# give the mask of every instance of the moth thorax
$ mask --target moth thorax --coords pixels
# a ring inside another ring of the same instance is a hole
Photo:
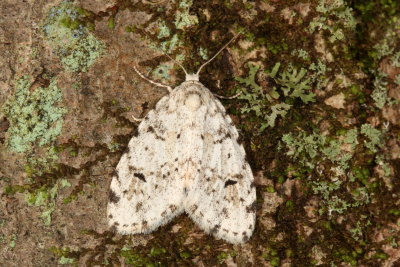
[[[187,95],[187,97],[185,101],[185,105],[191,110],[193,111],[197,110],[200,106],[201,104],[201,100],[199,95],[194,93],[192,94]]]

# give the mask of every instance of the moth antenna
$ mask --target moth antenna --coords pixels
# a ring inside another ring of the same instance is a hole
[[[224,49],[238,37],[241,33],[240,31],[238,34],[237,34],[226,44],[210,59],[206,62],[200,66],[196,74],[196,75],[200,75],[199,74],[203,67],[209,63],[219,55]]]
[[[183,70],[186,76],[188,75],[188,74],[184,67],[177,61],[167,54],[165,52],[164,54],[176,64]]]

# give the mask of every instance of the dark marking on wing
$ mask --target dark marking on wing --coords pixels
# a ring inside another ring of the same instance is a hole
[[[198,206],[194,204],[194,206],[193,204],[190,208],[190,210],[193,214],[198,208]]]
[[[110,232],[115,233],[117,232],[116,227],[117,226],[112,225],[114,226],[112,226],[109,228]]]
[[[249,238],[246,232],[243,232],[242,234],[243,238],[243,242],[246,242],[250,239]]]
[[[155,129],[151,126],[150,125],[147,129],[147,132],[152,133],[154,134],[156,139],[161,139],[159,140],[165,141],[165,138],[164,138],[156,133]]]
[[[231,134],[229,132],[225,133],[221,130],[220,131],[219,129],[218,134],[224,134],[221,138],[216,140],[213,142],[214,144],[221,143],[227,139],[230,139],[231,138]]]
[[[223,214],[225,218],[229,218],[229,214],[227,208],[223,208],[222,210],[222,214]]]
[[[224,186],[225,188],[229,186],[234,185],[238,182],[237,181],[231,180],[230,179],[226,181]]]
[[[109,191],[109,195],[108,196],[109,202],[114,203],[115,203],[119,202],[120,198],[121,197],[118,197],[114,191],[110,189]]]
[[[111,214],[110,213],[108,217],[111,219],[113,218],[113,215]]]
[[[176,205],[170,205],[169,208],[172,212],[174,212],[178,209]]]
[[[211,228],[210,233],[213,234],[217,233],[221,227],[221,225],[217,224],[215,225]]]
[[[128,225],[129,224],[124,224],[123,227],[127,227]]]
[[[177,136],[177,139],[179,139],[181,135],[180,132]]]
[[[233,176],[235,178],[239,180],[243,179],[243,175],[241,174],[237,174]]]
[[[136,169],[134,166],[130,165],[129,164],[128,168],[130,172],[134,172]]]
[[[114,222],[114,226],[119,226],[119,223],[118,222]]]
[[[246,212],[248,213],[252,213],[256,211],[256,206],[257,204],[255,200],[253,203],[248,206],[246,206]]]
[[[231,154],[229,152],[227,156],[228,156],[229,159],[231,156]]]
[[[143,205],[143,203],[142,202],[138,202],[136,205],[136,212],[137,212],[142,209]]]
[[[141,173],[134,173],[134,176],[141,180],[141,181],[146,182],[145,176]]]

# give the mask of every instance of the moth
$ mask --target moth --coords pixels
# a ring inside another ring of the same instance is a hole
[[[130,234],[149,233],[172,220],[176,216],[185,212],[205,232],[234,244],[245,243],[251,236],[255,226],[255,209],[256,193],[252,171],[246,159],[244,148],[238,141],[238,131],[219,100],[199,80],[199,74],[202,68],[212,60],[235,39],[236,35],[208,61],[201,66],[195,74],[188,74],[180,64],[186,75],[186,80],[174,89],[167,86],[169,94],[161,98],[154,109],[147,114],[138,126],[138,135],[131,139],[116,168],[116,172],[111,181],[107,214],[109,227],[121,234]],[[165,86],[149,80],[135,69],[141,77],[159,86]]]

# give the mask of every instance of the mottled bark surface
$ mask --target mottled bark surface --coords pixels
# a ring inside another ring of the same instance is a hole
[[[198,1],[182,0],[149,1],[124,0],[104,1],[96,0],[68,1],[2,0],[0,8],[0,266],[334,266],[400,266],[400,254],[400,4],[394,0],[243,1],[239,0]],[[184,81],[184,73],[163,52],[178,60],[188,71],[194,71],[240,31],[242,35],[201,72],[200,79],[213,93],[227,96],[242,92],[238,98],[222,102],[238,128],[256,179],[257,197],[257,219],[255,232],[247,244],[234,246],[205,234],[184,214],[149,235],[121,236],[107,230],[106,206],[112,174],[131,137],[137,130],[137,123],[131,116],[143,117],[167,91],[152,85],[140,78],[132,68],[136,66],[151,79],[174,86]]]

